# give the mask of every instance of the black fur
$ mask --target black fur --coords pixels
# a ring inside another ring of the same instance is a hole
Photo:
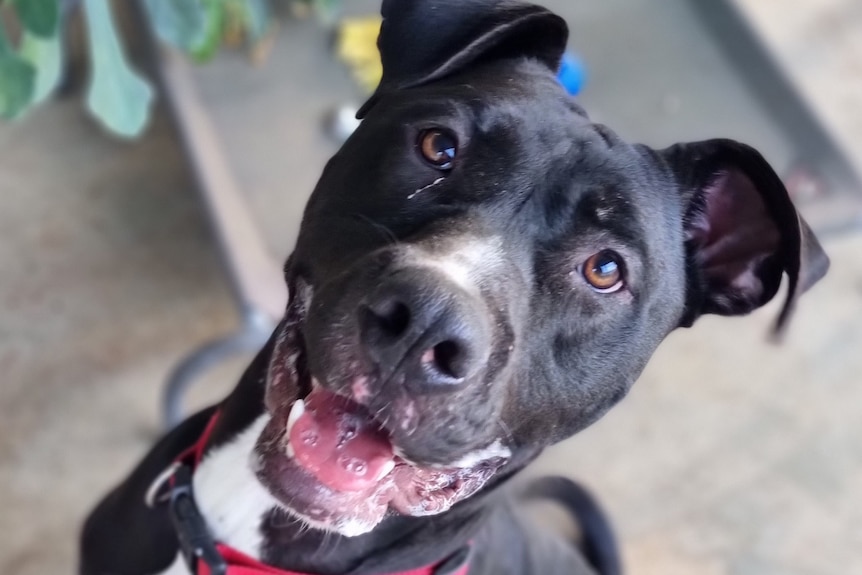
[[[703,313],[744,314],[772,300],[785,273],[790,280],[782,326],[799,294],[824,275],[829,261],[793,206],[780,180],[756,150],[726,139],[680,145],[660,151],[622,141],[607,127],[594,124],[556,82],[555,73],[568,35],[564,22],[543,8],[502,0],[385,0],[381,46],[384,82],[362,111],[364,122],[327,166],[307,206],[294,254],[285,269],[291,298],[286,319],[257,358],[227,400],[210,449],[232,438],[264,412],[272,418],[257,447],[259,480],[288,506],[295,485],[283,484],[283,429],[292,403],[309,392],[312,375],[326,390],[359,400],[355,390],[360,375],[369,395],[363,399],[405,458],[421,466],[444,465],[500,440],[512,455],[497,463],[481,489],[440,514],[420,517],[391,512],[367,534],[347,538],[306,529],[275,510],[253,527],[265,534],[261,557],[276,567],[323,575],[389,573],[439,561],[473,540],[472,575],[616,574],[621,570],[612,533],[599,509],[577,485],[552,479],[533,487],[566,503],[583,524],[583,554],[570,542],[542,534],[520,518],[501,486],[546,448],[588,426],[623,398],[658,345],[675,327],[691,325]],[[82,575],[143,575],[167,568],[177,550],[163,511],[143,507],[145,487],[200,431],[207,414],[199,414],[172,432],[94,512],[83,531]],[[583,266],[604,249],[616,253],[625,283],[614,293],[599,293],[586,282]],[[442,170],[422,159],[419,142],[428,129],[442,130],[458,143],[453,165]],[[427,357],[439,341],[455,348],[451,378],[428,373]],[[401,328],[388,341],[372,323],[399,306],[408,310]],[[284,370],[285,383],[266,385],[272,370]]]

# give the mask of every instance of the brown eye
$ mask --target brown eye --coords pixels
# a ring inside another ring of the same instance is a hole
[[[441,129],[429,129],[420,133],[418,143],[418,147],[423,159],[435,167],[442,170],[447,170],[451,169],[457,150],[457,141],[453,135]]]
[[[600,293],[610,293],[615,292],[623,287],[623,260],[617,253],[611,250],[604,250],[593,255],[586,260],[582,267],[582,275],[589,285],[596,291]]]

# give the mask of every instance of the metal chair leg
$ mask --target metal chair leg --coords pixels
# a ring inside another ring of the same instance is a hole
[[[197,378],[215,365],[237,354],[257,351],[265,344],[274,328],[274,323],[258,314],[250,314],[239,330],[203,345],[191,353],[176,366],[164,387],[161,401],[163,426],[168,431],[183,420],[185,416],[182,405],[182,401],[188,390]]]

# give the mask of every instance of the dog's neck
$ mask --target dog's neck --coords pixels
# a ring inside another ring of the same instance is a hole
[[[198,504],[214,535],[218,540],[279,569],[323,575],[344,574],[367,575],[398,572],[437,562],[454,553],[472,538],[485,520],[489,493],[478,494],[447,512],[436,516],[418,518],[398,516],[390,516],[368,534],[350,538],[309,528],[289,515],[257,479],[253,470],[253,450],[256,440],[268,419],[264,406],[265,376],[272,347],[271,342],[256,357],[233,392],[221,405],[219,418],[203,461],[196,471],[194,482]]]

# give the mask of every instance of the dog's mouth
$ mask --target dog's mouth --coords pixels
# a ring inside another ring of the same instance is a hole
[[[258,443],[259,466],[257,476],[276,497],[286,511],[312,526],[351,536],[369,532],[390,512],[411,516],[425,516],[443,512],[477,492],[506,462],[511,452],[498,441],[468,454],[459,456],[447,465],[417,463],[408,460],[383,423],[362,404],[326,389],[307,371],[300,316],[290,310],[278,336],[267,376],[267,407],[272,416]]]
[[[387,434],[361,405],[316,386],[305,399],[297,399],[291,409],[286,429],[287,455],[324,485],[336,491],[348,492],[366,490],[382,480],[392,472],[396,464],[393,447]]]

